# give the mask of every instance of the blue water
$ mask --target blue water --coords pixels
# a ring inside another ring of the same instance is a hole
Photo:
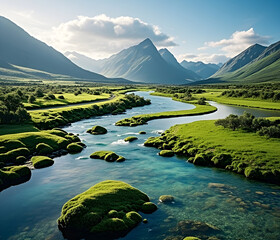
[[[239,175],[219,169],[211,168],[197,167],[178,157],[164,158],[157,155],[158,149],[144,147],[143,143],[149,136],[158,136],[158,132],[168,129],[171,125],[201,120],[223,118],[231,113],[242,114],[245,110],[257,116],[280,116],[280,112],[229,106],[213,103],[219,110],[214,113],[198,116],[153,120],[147,125],[132,127],[118,127],[113,124],[123,118],[143,113],[168,111],[173,110],[193,109],[193,105],[174,101],[168,98],[152,96],[145,92],[138,92],[137,94],[153,100],[151,105],[129,110],[124,115],[108,115],[84,120],[74,123],[65,130],[79,135],[82,140],[88,147],[79,154],[63,156],[55,159],[55,164],[48,168],[33,171],[31,180],[23,184],[6,189],[0,193],[0,240],[13,239],[17,240],[30,239],[64,239],[57,227],[56,220],[60,215],[61,208],[66,201],[97,183],[106,179],[122,180],[147,193],[153,202],[158,203],[159,195],[170,194],[174,196],[176,200],[175,204],[168,205],[158,204],[159,208],[155,213],[143,216],[148,219],[149,224],[140,224],[123,239],[127,240],[148,239],[160,240],[170,235],[169,231],[179,220],[196,220],[209,223],[214,225],[223,231],[217,236],[223,239],[249,239],[260,240],[265,239],[280,240],[280,187],[273,185],[249,180]],[[89,155],[96,150],[112,150],[128,159],[122,163],[110,163],[100,160],[90,159]],[[86,130],[94,125],[101,125],[109,129],[107,134],[98,136],[87,134]],[[139,139],[131,143],[126,143],[122,140],[129,135],[136,135]],[[226,185],[223,189],[209,187],[208,183],[222,183]],[[138,135],[139,130],[146,131],[147,135]]]

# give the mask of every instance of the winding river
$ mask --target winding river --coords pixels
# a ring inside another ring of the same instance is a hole
[[[64,239],[57,227],[56,220],[60,215],[61,208],[66,201],[97,183],[107,179],[122,180],[147,193],[156,204],[160,195],[169,194],[173,195],[176,200],[175,204],[167,205],[159,204],[159,210],[150,215],[143,215],[149,220],[149,224],[141,224],[122,239],[129,240],[161,240],[169,235],[169,229],[175,226],[179,220],[195,220],[209,223],[223,230],[218,237],[222,239],[248,239],[261,240],[265,239],[280,240],[280,186],[248,180],[242,176],[219,169],[193,166],[184,159],[176,157],[164,158],[157,155],[159,150],[142,146],[144,142],[149,136],[157,136],[159,132],[167,129],[172,125],[200,120],[223,118],[230,114],[241,114],[245,111],[250,112],[257,116],[280,116],[280,112],[229,106],[212,102],[218,108],[217,112],[205,115],[153,120],[146,125],[131,128],[114,126],[115,122],[125,117],[130,117],[137,114],[177,110],[192,109],[193,105],[174,101],[170,99],[156,96],[151,96],[146,92],[137,92],[137,94],[151,99],[153,104],[144,107],[127,110],[126,114],[120,115],[107,115],[79,121],[64,129],[79,135],[82,140],[88,147],[79,154],[63,156],[55,159],[55,164],[48,168],[33,171],[31,180],[23,184],[6,189],[0,193],[0,240],[42,239],[55,240]],[[110,163],[100,160],[90,159],[89,155],[96,150],[112,150],[128,159],[122,163]],[[108,134],[95,136],[85,132],[94,125],[102,125],[108,129]],[[130,135],[136,135],[140,138],[132,143],[125,143],[122,139]],[[220,183],[225,184],[225,188],[209,188],[209,183]],[[139,130],[146,131],[147,135],[138,135]]]

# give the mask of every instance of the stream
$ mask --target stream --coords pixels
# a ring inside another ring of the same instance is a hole
[[[192,220],[206,222],[219,228],[222,232],[217,235],[220,239],[244,240],[248,239],[261,240],[265,239],[280,240],[280,186],[249,180],[242,176],[220,169],[195,166],[187,162],[186,159],[177,157],[165,158],[158,156],[159,149],[143,147],[143,143],[148,137],[156,136],[173,125],[201,120],[224,118],[230,114],[241,114],[245,111],[249,112],[258,117],[280,116],[280,111],[273,111],[231,106],[210,102],[219,109],[214,113],[203,115],[152,120],[146,125],[134,127],[120,127],[113,125],[116,121],[139,114],[190,109],[195,107],[190,104],[174,101],[169,98],[152,96],[147,92],[135,92],[141,96],[151,99],[153,104],[128,110],[125,114],[100,116],[76,122],[63,129],[78,135],[87,146],[81,153],[73,155],[69,154],[55,159],[55,164],[48,168],[32,171],[31,180],[23,184],[8,188],[0,193],[0,240],[7,240],[39,239],[57,240],[64,239],[57,227],[56,221],[60,214],[63,204],[76,195],[86,190],[97,183],[107,179],[124,181],[148,194],[153,202],[160,208],[152,214],[140,214],[149,220],[148,224],[141,224],[121,239],[128,240],[162,240],[170,235],[169,230],[175,226],[181,220]],[[127,161],[120,163],[110,163],[100,160],[90,159],[88,155],[99,150],[109,150],[125,157]],[[100,125],[108,129],[108,133],[104,135],[91,135],[85,131],[95,125]],[[165,205],[158,202],[159,195],[174,195],[176,200],[174,204]],[[131,135],[139,138],[131,143],[123,142],[124,138]],[[223,183],[224,187],[215,187],[214,183]],[[139,135],[138,131],[146,131],[147,135]]]

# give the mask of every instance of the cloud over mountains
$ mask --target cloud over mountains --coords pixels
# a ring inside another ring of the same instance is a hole
[[[101,57],[108,56],[128,46],[138,42],[148,37],[159,47],[168,47],[177,45],[171,37],[160,31],[159,27],[145,22],[140,19],[127,16],[122,16],[114,18],[109,17],[104,14],[92,17],[80,16],[73,20],[61,24],[57,27],[53,28],[53,44],[60,49],[65,48],[64,50],[81,52],[94,57]]]

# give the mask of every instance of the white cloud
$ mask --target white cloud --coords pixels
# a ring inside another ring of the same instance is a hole
[[[178,58],[179,62],[183,61],[183,60],[196,62],[201,61],[205,63],[223,63],[230,59],[230,58],[226,56],[223,54],[209,54],[205,53],[199,54],[195,55],[197,54],[186,53],[188,54],[183,54],[178,56]]]
[[[228,57],[233,57],[241,52],[250,46],[257,43],[266,45],[269,43],[270,37],[268,36],[262,36],[256,33],[255,32],[253,28],[248,29],[250,30],[244,31],[237,31],[233,33],[229,39],[224,39],[214,42],[216,41],[205,42],[203,47],[202,47],[197,50],[205,50],[209,48],[217,48],[224,52]]]
[[[173,38],[161,32],[159,27],[144,22],[138,18],[136,18],[125,16],[114,18],[109,17],[104,14],[93,17],[80,16],[73,20],[61,24],[57,27],[53,28],[52,38],[47,41],[54,47],[61,51],[75,51],[83,53],[95,58],[100,58],[107,57],[131,45],[138,43],[146,38],[150,38],[158,47],[168,47],[176,45]]]

